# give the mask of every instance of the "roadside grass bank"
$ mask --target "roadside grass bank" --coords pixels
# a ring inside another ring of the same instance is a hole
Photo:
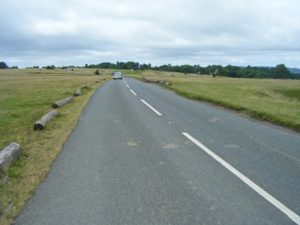
[[[4,177],[0,178],[0,224],[6,225],[11,223],[14,218],[20,211],[25,203],[37,186],[45,177],[53,161],[62,148],[64,143],[71,132],[76,125],[79,115],[93,93],[101,84],[105,79],[109,79],[109,73],[103,70],[100,76],[95,76],[93,69],[77,69],[66,71],[60,69],[52,70],[43,70],[37,69],[33,70],[24,69],[20,70],[0,70],[0,148],[2,149],[8,144],[12,142],[18,142],[22,147],[22,156],[9,168]],[[65,106],[59,110],[59,116],[49,123],[43,131],[33,131],[33,123],[44,114],[51,110],[51,104],[55,101],[65,97],[72,96],[75,90],[84,85],[88,85],[88,88],[82,90],[82,96],[76,98],[74,102]],[[95,84],[95,80],[100,80],[100,83]]]
[[[131,72],[128,76],[141,80],[145,79],[154,81],[157,80],[165,81],[163,86],[187,98],[197,100],[208,102],[244,113],[252,117],[290,128],[299,132],[300,130],[300,80],[257,79],[230,78],[224,77],[219,77],[213,78],[212,76],[192,74],[186,74],[173,72],[151,71],[139,71],[135,72]]]

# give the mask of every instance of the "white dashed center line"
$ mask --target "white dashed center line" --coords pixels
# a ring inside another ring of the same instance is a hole
[[[137,95],[131,88],[130,91],[134,96],[138,96]]]
[[[142,102],[148,107],[155,112],[158,116],[162,116],[163,115],[152,106],[144,100],[142,98],[141,101]]]
[[[130,88],[128,84],[124,79],[123,81],[124,83],[127,87],[128,88]]]

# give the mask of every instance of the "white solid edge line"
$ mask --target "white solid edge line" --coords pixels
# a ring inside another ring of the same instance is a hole
[[[157,114],[157,115],[161,116],[163,115],[148,103],[144,100],[142,98],[141,101],[142,102]]]
[[[137,95],[131,88],[130,91],[133,95],[137,96]]]
[[[236,169],[220,157],[205,146],[200,142],[187,133],[186,132],[182,132],[183,135],[192,142],[199,147],[223,166],[240,179],[251,188],[264,198],[281,211],[285,214],[293,221],[297,224],[300,225],[300,216],[298,215],[283,204],[256,184],[251,180]]]

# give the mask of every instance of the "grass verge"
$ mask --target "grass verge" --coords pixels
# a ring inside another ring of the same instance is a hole
[[[198,100],[208,102],[244,113],[252,117],[290,128],[299,132],[300,130],[300,80],[286,80],[264,79],[248,79],[236,78],[218,77],[214,78],[210,76],[190,74],[185,75],[181,73],[154,71],[142,71],[129,74],[129,76],[142,80],[145,79],[154,81],[161,80],[165,81],[162,85],[178,94],[190,99]]]
[[[15,216],[19,213],[27,199],[28,199],[38,185],[45,177],[53,161],[56,157],[70,133],[76,125],[79,115],[93,93],[102,82],[95,84],[95,80],[103,81],[109,77],[107,72],[102,71],[101,76],[94,76],[94,70],[73,69],[73,71],[53,70],[0,70],[0,150],[11,142],[16,142],[22,145],[22,157],[12,165],[6,173],[4,177],[0,179],[0,224],[6,225],[11,223]],[[76,98],[74,102],[66,106],[59,110],[60,115],[56,118],[42,131],[33,131],[33,123],[44,114],[51,110],[51,103],[56,100],[72,95],[77,87],[85,85],[89,85],[88,89],[83,90],[83,95]]]

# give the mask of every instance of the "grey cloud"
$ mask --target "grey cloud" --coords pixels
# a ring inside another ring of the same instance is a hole
[[[44,1],[30,0],[1,0],[0,5],[0,24],[3,31],[0,35],[0,59],[12,64],[17,63],[22,66],[29,66],[33,64],[73,64],[96,63],[100,61],[133,60],[144,62],[151,62],[159,64],[168,63],[226,64],[233,63],[244,65],[248,64],[259,65],[273,65],[279,63],[285,63],[290,66],[300,66],[299,62],[300,54],[300,17],[298,11],[300,4],[299,0],[275,0],[269,1],[249,0],[215,0],[211,1],[199,0],[168,0],[162,1],[114,0],[108,1],[86,0],[48,0]]]

